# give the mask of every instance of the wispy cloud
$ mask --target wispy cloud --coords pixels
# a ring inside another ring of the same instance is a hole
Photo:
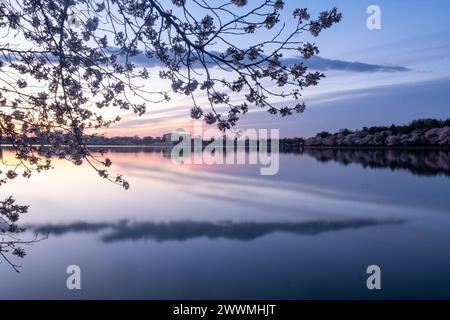
[[[287,65],[291,65],[304,62],[303,63],[312,69],[320,71],[332,70],[358,72],[403,72],[410,71],[410,69],[403,66],[392,66],[359,62],[348,61],[324,58],[322,57],[316,56],[306,60],[299,56],[281,59]],[[157,67],[162,65],[156,57],[148,57],[143,51],[129,58],[131,62],[142,67]],[[206,57],[205,62],[212,65],[213,61],[210,58]],[[119,61],[125,59],[124,56],[119,54]],[[111,52],[118,52],[117,49],[111,48]],[[221,55],[221,52],[212,52],[216,55]]]
[[[399,66],[389,66],[385,65],[371,64],[359,62],[353,62],[341,60],[328,59],[317,56],[306,61],[305,64],[312,69],[324,71],[329,70],[345,71],[358,72],[402,72],[411,71],[410,69],[405,67]],[[302,60],[298,59],[286,59],[286,63],[290,64],[297,63]]]

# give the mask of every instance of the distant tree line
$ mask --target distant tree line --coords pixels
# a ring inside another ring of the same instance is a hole
[[[396,125],[392,124],[391,126],[378,126],[364,127],[360,130],[354,131],[347,129],[341,129],[340,132],[341,134],[346,135],[359,131],[369,132],[369,134],[373,134],[385,131],[389,131],[393,134],[408,134],[418,129],[428,129],[437,128],[450,127],[450,118],[444,120],[436,119],[418,119],[413,121],[406,125]],[[322,131],[317,134],[323,138],[325,138],[333,134],[326,131]]]
[[[126,136],[108,137],[100,135],[85,138],[84,142],[88,145],[162,145],[167,143],[163,136],[152,137],[152,136],[141,137],[137,136]],[[43,145],[50,144],[50,142],[44,139],[34,137],[32,140],[33,144],[38,145]],[[1,141],[2,144],[7,145],[12,144],[8,138],[2,138]]]
[[[318,132],[315,136],[308,138],[299,137],[291,138],[284,138],[280,139],[280,149],[289,150],[304,146],[325,145],[399,145],[424,145],[443,144],[450,145],[450,118],[444,120],[436,119],[421,119],[415,120],[406,125],[375,126],[365,127],[359,130],[342,129],[338,132],[332,133],[325,131]],[[171,134],[165,134],[161,136],[121,136],[109,137],[101,135],[91,136],[84,141],[88,145],[114,145],[137,146],[169,146],[177,143],[171,141]],[[49,142],[34,137],[34,144],[46,144]],[[0,142],[7,145],[11,143],[7,137],[3,137]],[[211,141],[203,141],[203,145],[207,145]]]
[[[421,119],[415,120],[406,125],[377,126],[367,127],[363,127],[362,129],[353,131],[348,129],[342,129],[338,132],[332,133],[326,131],[318,132],[315,136],[304,140],[304,146],[450,146],[450,118],[445,120],[431,119]]]

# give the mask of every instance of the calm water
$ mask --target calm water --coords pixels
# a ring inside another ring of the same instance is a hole
[[[276,299],[327,298],[450,298],[450,151],[329,151],[311,150],[295,154],[280,154],[280,173],[274,176],[259,176],[259,167],[246,165],[235,166],[175,165],[162,150],[123,148],[110,151],[115,170],[125,174],[132,186],[126,191],[100,178],[86,166],[76,167],[63,161],[55,161],[55,170],[36,175],[26,182],[22,179],[12,181],[1,189],[1,196],[14,195],[18,202],[31,205],[30,211],[22,220],[29,228],[24,240],[36,234],[49,235],[47,239],[27,248],[28,255],[21,261],[22,271],[18,275],[5,263],[0,264],[0,298],[130,298],[163,299],[263,298]],[[366,287],[366,267],[372,264],[380,265],[382,273],[382,290],[370,292]],[[73,264],[80,265],[82,272],[82,291],[66,290],[66,267]],[[4,150],[3,158],[5,162],[13,161],[12,153]]]

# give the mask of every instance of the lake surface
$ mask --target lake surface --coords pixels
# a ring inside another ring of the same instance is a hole
[[[108,155],[114,162],[113,170],[124,174],[132,186],[127,191],[102,179],[88,166],[76,167],[64,161],[54,160],[55,170],[34,175],[30,180],[16,179],[1,187],[1,199],[13,194],[19,204],[30,204],[30,210],[21,220],[29,229],[21,238],[30,239],[35,234],[48,235],[47,239],[26,248],[27,256],[19,261],[22,266],[20,274],[16,274],[3,260],[0,264],[0,298],[61,298],[216,299],[423,298],[450,298],[450,151],[440,150],[417,151],[349,150],[306,150],[301,153],[281,153],[279,174],[261,177],[258,165],[182,165],[171,162],[167,149],[147,148],[113,148]],[[66,267],[77,264],[81,269],[82,289],[69,291],[66,287]],[[381,268],[381,290],[367,290],[367,266],[376,264]],[[7,163],[14,161],[11,151],[3,150],[3,160]]]

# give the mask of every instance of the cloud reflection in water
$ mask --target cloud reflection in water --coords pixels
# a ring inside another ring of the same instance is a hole
[[[370,219],[351,219],[336,221],[319,220],[306,222],[236,222],[226,221],[222,222],[180,221],[164,223],[146,222],[132,222],[124,220],[113,223],[98,223],[78,222],[70,224],[30,226],[30,229],[39,234],[62,235],[69,233],[97,233],[105,231],[99,239],[105,243],[129,240],[153,240],[158,242],[169,241],[184,241],[196,238],[205,237],[209,239],[216,239],[220,238],[243,241],[250,241],[271,234],[280,232],[301,235],[317,235],[326,232],[390,225],[403,224],[405,220],[393,219],[378,220]]]

